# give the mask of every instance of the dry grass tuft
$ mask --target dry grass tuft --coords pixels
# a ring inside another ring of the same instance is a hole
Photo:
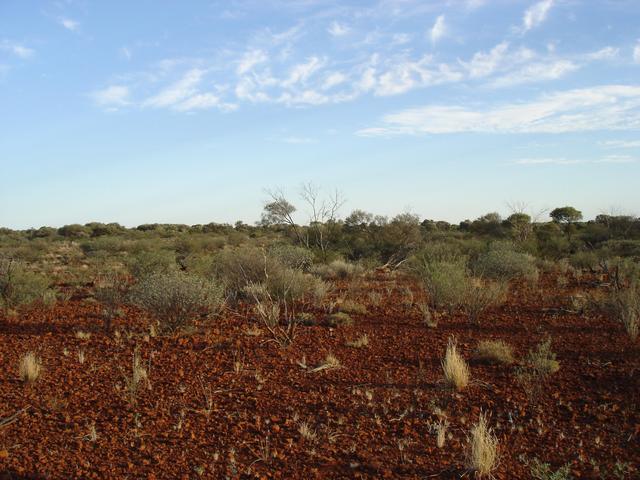
[[[19,365],[19,375],[22,381],[26,383],[33,383],[40,377],[42,370],[42,366],[41,361],[33,352],[29,352],[21,358]]]
[[[514,359],[513,350],[511,346],[502,340],[484,340],[479,343],[476,349],[476,357],[480,360],[492,363],[496,363],[508,365],[513,364],[515,360]]]
[[[354,340],[345,342],[346,346],[354,348],[360,348],[367,347],[369,344],[369,338],[367,334],[366,333]]]
[[[77,339],[84,340],[89,340],[91,337],[91,333],[82,331],[77,331],[75,332],[75,336]]]
[[[477,478],[482,478],[486,476],[490,476],[492,471],[497,467],[498,461],[498,442],[491,428],[488,428],[486,414],[481,414],[478,421],[471,430],[469,441],[467,457],[467,468],[474,472]]]
[[[313,430],[307,422],[301,422],[299,425],[298,431],[304,440],[314,442],[317,440],[317,434],[315,430]]]
[[[337,357],[331,353],[328,353],[323,362],[315,368],[309,371],[312,373],[320,372],[321,371],[331,369],[340,368],[341,364]]]
[[[463,357],[458,353],[456,343],[454,339],[449,339],[444,359],[442,364],[445,380],[449,385],[460,391],[467,387],[470,381],[470,371],[468,366]]]

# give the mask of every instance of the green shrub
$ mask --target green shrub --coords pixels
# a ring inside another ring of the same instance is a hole
[[[165,274],[175,270],[177,267],[174,252],[163,250],[142,250],[131,255],[126,261],[127,266],[132,276],[138,279],[140,279],[156,273],[161,273]]]
[[[338,312],[333,314],[332,314],[327,317],[327,324],[332,327],[348,327],[354,325],[354,321],[352,317],[348,314],[343,312]]]
[[[538,275],[538,271],[536,267],[536,260],[532,255],[515,251],[510,244],[504,242],[496,243],[492,245],[488,251],[483,253],[473,262],[472,267],[475,274],[485,277],[498,280],[510,280],[516,278],[525,278],[531,281],[537,281]]]
[[[308,271],[311,267],[313,263],[313,255],[309,249],[286,244],[278,244],[268,248],[268,255],[284,266],[295,270]]]
[[[614,317],[622,323],[630,339],[635,342],[640,332],[640,285],[635,285],[615,291],[611,294],[610,302],[611,310],[613,311]]]
[[[421,256],[414,259],[413,266],[413,271],[422,283],[429,296],[429,302],[431,307],[435,310],[446,308],[451,314],[458,307],[463,304],[464,300],[468,293],[468,273],[464,257],[445,261],[441,260],[435,261],[426,256]]]
[[[277,266],[275,261],[266,255],[264,251],[260,249],[251,247],[242,247],[238,248],[221,250],[213,259],[211,267],[211,274],[221,282],[222,282],[229,295],[235,298],[242,295],[245,285],[264,283],[268,272],[275,270]]]
[[[49,280],[41,275],[28,271],[22,263],[11,259],[6,259],[0,258],[0,306],[6,311],[10,309],[14,309],[19,306],[31,304],[37,300],[47,301],[54,297],[49,287]]]
[[[508,283],[504,281],[484,281],[481,279],[471,277],[467,277],[464,281],[466,286],[466,290],[464,295],[460,300],[461,305],[471,322],[477,323],[481,314],[488,308],[502,304],[505,300],[508,289]]]
[[[344,300],[338,307],[340,311],[351,314],[364,315],[368,313],[366,306],[360,303],[355,302],[351,300]]]
[[[198,314],[207,316],[218,312],[223,303],[223,287],[217,282],[190,275],[182,272],[173,271],[168,273],[153,273],[144,277],[133,287],[130,297],[131,302],[147,311],[156,318],[162,330],[171,331],[189,324]]]
[[[359,265],[350,263],[340,259],[337,259],[327,264],[314,265],[312,270],[314,274],[326,280],[333,279],[340,279],[344,280],[361,274],[365,270]]]

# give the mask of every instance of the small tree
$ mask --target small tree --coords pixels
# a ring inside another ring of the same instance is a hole
[[[568,239],[571,240],[571,236],[575,229],[574,223],[581,221],[583,217],[582,212],[574,208],[575,207],[566,206],[564,207],[556,208],[549,213],[554,222],[564,225],[564,229]]]
[[[553,220],[558,223],[571,224],[580,221],[583,217],[582,212],[574,208],[575,207],[566,206],[564,207],[560,207],[555,209],[550,212],[550,215]]]

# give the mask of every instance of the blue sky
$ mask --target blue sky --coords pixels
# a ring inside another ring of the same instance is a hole
[[[92,221],[117,221],[129,226],[150,222],[202,223],[258,220],[267,188],[282,187],[296,204],[301,183],[311,181],[328,191],[338,188],[346,199],[342,215],[357,207],[386,216],[408,210],[424,218],[458,221],[493,211],[508,214],[507,202],[525,203],[532,212],[570,204],[592,217],[601,212],[640,214],[640,3],[636,0],[432,0],[335,1],[331,0],[129,1],[57,1],[1,0],[0,13],[0,225],[22,228]]]

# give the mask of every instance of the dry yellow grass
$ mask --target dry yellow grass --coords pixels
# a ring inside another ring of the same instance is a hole
[[[476,350],[476,355],[478,359],[493,363],[499,363],[507,365],[514,363],[513,349],[510,345],[500,340],[485,340],[478,343]]]
[[[498,461],[498,443],[497,439],[487,424],[486,415],[481,413],[478,423],[475,424],[471,430],[469,440],[467,456],[467,468],[474,472],[477,478],[481,478],[492,475],[490,474],[497,467]]]
[[[442,362],[442,366],[445,379],[447,383],[458,391],[462,390],[468,386],[470,379],[470,371],[468,366],[463,357],[458,353],[456,343],[454,339],[450,339],[448,343],[444,359]]]
[[[26,383],[32,383],[36,381],[40,376],[42,371],[42,367],[40,359],[32,352],[29,352],[21,358],[19,365],[19,375],[22,381]]]

